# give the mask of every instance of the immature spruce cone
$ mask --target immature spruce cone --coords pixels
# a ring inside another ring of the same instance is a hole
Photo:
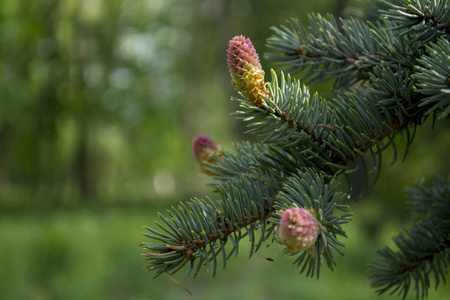
[[[260,95],[269,96],[265,88],[264,77],[264,72],[260,63],[258,54],[250,40],[241,35],[242,36],[235,36],[229,43],[229,47],[227,52],[228,58],[228,66],[232,80],[232,83],[237,91],[241,92],[246,98],[256,106],[261,107],[264,102],[264,98]]]
[[[208,136],[204,135],[197,135],[192,142],[192,150],[194,157],[196,161],[200,166],[200,172],[209,175],[214,175],[206,169],[207,164],[218,164],[218,162],[213,158],[222,156],[222,153],[219,148]]]
[[[294,253],[305,250],[312,250],[309,248],[313,247],[318,237],[320,231],[319,224],[316,218],[309,210],[302,208],[295,207],[285,210],[282,214],[280,225],[276,227],[277,239],[286,246],[286,248],[289,252]]]

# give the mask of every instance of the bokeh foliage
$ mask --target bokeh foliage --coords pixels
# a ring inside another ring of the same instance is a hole
[[[135,1],[125,0],[103,1],[70,0],[22,1],[5,0],[0,5],[0,25],[3,30],[0,35],[0,86],[3,98],[0,114],[0,169],[2,188],[1,193],[21,194],[30,191],[36,203],[67,202],[79,197],[93,201],[99,197],[145,197],[149,194],[174,193],[174,184],[158,185],[160,181],[172,182],[182,190],[204,186],[193,181],[184,183],[195,167],[187,150],[193,136],[199,132],[216,136],[219,143],[229,143],[235,126],[227,115],[233,110],[228,99],[232,90],[224,62],[227,40],[237,32],[253,36],[268,36],[270,25],[283,20],[268,18],[276,8],[278,19],[288,15],[290,9],[302,6],[283,1],[275,4],[270,1],[169,0]],[[329,11],[329,1],[323,0],[310,7],[320,11]],[[256,39],[259,48],[264,49],[264,38]]]

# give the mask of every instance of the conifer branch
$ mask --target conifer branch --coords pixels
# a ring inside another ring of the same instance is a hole
[[[222,199],[218,205],[210,199],[205,200],[195,199],[189,202],[182,203],[177,207],[167,211],[171,218],[167,218],[159,214],[164,224],[156,223],[163,232],[147,227],[145,228],[152,234],[144,233],[149,238],[158,240],[163,243],[139,243],[142,247],[150,251],[144,254],[149,262],[147,269],[156,271],[156,277],[167,272],[174,273],[181,269],[186,263],[191,262],[186,276],[190,275],[195,268],[194,278],[204,264],[209,272],[212,267],[214,276],[217,269],[217,256],[222,253],[223,268],[225,268],[226,261],[233,253],[237,256],[239,242],[247,235],[252,244],[250,256],[259,248],[267,236],[266,230],[270,233],[273,229],[266,229],[266,219],[268,218],[271,211],[273,197],[277,191],[255,176],[245,175],[218,188]],[[226,255],[225,245],[230,240],[234,247]],[[255,230],[261,230],[260,239],[256,240]],[[243,235],[242,229],[246,231]]]
[[[326,18],[318,14],[309,16],[309,27],[305,28],[297,19],[290,20],[287,25],[280,28],[272,27],[274,35],[267,40],[267,46],[274,52],[265,54],[267,58],[276,62],[281,66],[284,66],[284,71],[290,73],[300,73],[302,79],[312,83],[334,80],[335,88],[351,87],[359,82],[369,79],[369,74],[374,67],[382,64],[394,67],[400,66],[405,69],[412,70],[414,65],[411,47],[405,48],[402,41],[392,31],[383,30],[384,26],[369,24],[354,19],[342,20],[339,25],[334,17],[328,14]]]
[[[330,174],[335,174],[365,153],[378,146],[388,137],[392,140],[394,135],[411,125],[416,126],[422,123],[424,119],[423,113],[416,107],[421,95],[409,93],[412,82],[407,75],[404,79],[402,74],[395,74],[389,69],[376,67],[370,81],[373,87],[369,90],[359,89],[354,92],[344,94],[335,99],[327,100],[316,94],[311,97],[307,88],[301,85],[298,80],[292,80],[290,76],[285,77],[282,72],[279,79],[272,71],[272,81],[267,85],[269,98],[264,97],[265,103],[260,107],[256,107],[244,99],[234,99],[240,102],[241,110],[236,113],[237,118],[246,121],[250,129],[246,132],[264,136],[263,143],[282,143],[281,147],[294,147],[299,151],[305,151],[313,148],[317,158],[324,162],[319,168]],[[298,120],[307,125],[300,125]]]
[[[419,72],[413,76],[418,80],[419,92],[427,96],[423,99],[419,105],[420,107],[425,106],[428,108],[424,114],[429,114],[433,112],[441,111],[439,118],[442,119],[447,117],[450,112],[450,42],[444,38],[440,38],[436,44],[431,44],[426,46],[427,54],[418,59],[419,64],[416,68]]]
[[[291,207],[299,207],[311,210],[316,216],[319,223],[320,233],[312,248],[305,252],[295,252],[291,255],[298,255],[294,263],[301,268],[300,273],[306,272],[306,276],[319,276],[324,259],[328,268],[332,270],[336,263],[334,257],[333,251],[337,251],[339,254],[343,255],[342,247],[345,245],[337,240],[338,236],[346,237],[345,231],[341,225],[351,221],[350,217],[352,214],[348,212],[349,206],[345,204],[348,195],[339,191],[339,183],[332,177],[324,175],[318,175],[316,170],[312,169],[307,169],[303,172],[299,172],[286,179],[283,189],[277,196],[274,203],[274,208],[276,212],[280,212],[285,211]],[[273,213],[270,221],[280,226],[281,214]],[[341,214],[336,214],[337,211],[341,211]]]
[[[425,42],[431,42],[436,41],[439,37],[444,36],[448,39],[450,36],[450,6],[447,0],[438,0],[431,4],[429,0],[410,1],[406,0],[401,0],[399,4],[391,3],[387,1],[383,0],[383,3],[387,4],[390,9],[388,11],[382,10],[381,12],[385,18],[395,21],[396,25],[389,28],[396,31],[403,30],[399,33],[403,35],[408,34],[412,34],[416,35],[415,39]]]
[[[397,253],[388,247],[378,251],[379,257],[372,262],[369,267],[369,276],[371,280],[371,285],[381,294],[391,290],[391,294],[397,292],[402,295],[403,299],[407,296],[412,283],[416,292],[416,297],[422,299],[427,296],[430,285],[429,277],[433,275],[437,287],[441,280],[445,283],[445,277],[448,272],[448,266],[450,262],[450,222],[448,218],[450,211],[450,182],[449,178],[440,177],[436,182],[432,184],[420,181],[414,189],[410,188],[408,191],[415,218],[413,227],[395,237],[394,241],[398,249]]]
[[[375,25],[354,19],[337,21],[330,16],[311,15],[308,29],[295,20],[280,28],[273,28],[274,34],[268,41],[268,45],[275,53],[267,54],[268,58],[282,65],[288,74],[271,72],[271,81],[264,82],[264,71],[252,43],[243,36],[236,36],[229,42],[228,63],[233,84],[242,97],[237,100],[241,109],[234,116],[247,122],[248,132],[262,137],[262,143],[237,143],[233,153],[223,150],[204,135],[194,140],[193,151],[201,171],[215,179],[212,184],[220,197],[217,201],[194,199],[168,211],[169,218],[160,215],[164,224],[155,223],[161,229],[146,228],[151,232],[144,235],[159,243],[140,243],[146,249],[147,269],[156,271],[156,276],[165,273],[175,273],[189,263],[186,277],[193,273],[195,278],[202,268],[215,274],[220,256],[225,269],[227,259],[238,253],[240,241],[247,236],[250,242],[250,257],[271,236],[286,248],[284,252],[296,256],[294,263],[308,276],[317,276],[324,261],[331,270],[335,266],[334,252],[343,254],[344,245],[340,239],[347,236],[341,225],[351,221],[346,202],[348,195],[339,190],[338,175],[356,171],[355,161],[361,158],[365,176],[370,172],[365,160],[371,158],[378,175],[380,171],[382,151],[391,145],[396,161],[397,153],[394,137],[399,134],[406,136],[405,158],[414,138],[416,128],[428,119],[429,114],[440,112],[439,118],[446,118],[450,110],[450,51],[448,24],[448,3],[440,0],[402,0],[382,13],[385,19]],[[426,218],[419,218],[413,227],[394,238],[399,252],[386,248],[378,252],[380,256],[371,266],[372,285],[381,292],[398,291],[405,297],[413,281],[419,297],[426,297],[431,272],[438,283],[445,278],[449,261],[449,184],[445,183],[432,188],[421,186],[410,194],[414,205],[419,212],[427,211]],[[303,80],[310,82],[334,80],[336,96],[329,98],[309,94],[309,89],[288,73],[298,73]],[[225,250],[225,244],[231,244],[231,250]]]

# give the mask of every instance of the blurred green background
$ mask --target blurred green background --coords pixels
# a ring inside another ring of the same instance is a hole
[[[236,94],[232,88],[226,66],[227,43],[233,36],[243,34],[252,39],[267,72],[274,65],[263,59],[265,40],[271,33],[270,26],[278,26],[291,16],[305,20],[308,12],[341,14],[348,1],[186,0],[4,0],[0,2],[0,167],[0,299],[393,299],[398,297],[376,297],[365,275],[367,262],[376,255],[374,250],[392,242],[390,237],[410,222],[405,205],[404,187],[417,180],[449,169],[448,121],[438,121],[433,131],[429,123],[420,129],[406,161],[389,167],[393,150],[386,151],[381,178],[369,194],[354,205],[354,222],[346,227],[349,236],[345,257],[339,257],[335,272],[323,269],[320,280],[306,278],[298,273],[289,256],[279,256],[282,248],[274,244],[249,260],[244,242],[237,259],[228,261],[227,270],[220,270],[215,278],[202,272],[196,280],[183,278],[184,271],[174,276],[192,292],[192,297],[165,276],[152,280],[153,274],[143,270],[145,263],[136,242],[145,241],[143,226],[152,226],[158,211],[162,212],[179,202],[208,194],[207,178],[198,174],[191,152],[191,140],[197,134],[207,134],[225,149],[233,150],[232,143],[256,137],[244,135],[245,125],[229,116],[238,107],[228,99]],[[437,292],[431,292],[430,299],[449,299],[450,288],[442,286]],[[310,87],[326,95],[329,84]],[[399,141],[400,153],[404,145]]]

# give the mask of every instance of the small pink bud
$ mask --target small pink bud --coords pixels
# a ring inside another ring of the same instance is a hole
[[[283,211],[279,226],[276,226],[277,238],[281,243],[285,245],[287,250],[292,253],[296,253],[300,251],[307,250],[314,246],[320,232],[319,223],[314,215],[309,210],[302,208],[294,207]]]
[[[227,54],[228,60],[228,66],[232,80],[232,83],[237,91],[241,92],[247,99],[257,106],[261,106],[264,102],[264,101],[260,94],[268,97],[268,93],[265,88],[264,77],[264,72],[260,63],[258,54],[250,40],[241,35],[239,36],[235,36],[229,43]]]
[[[205,135],[198,135],[193,139],[192,144],[192,151],[195,158],[197,162],[200,162],[203,154],[208,151],[214,151],[218,149],[217,145],[207,136]]]
[[[221,157],[222,153],[219,148],[208,136],[204,135],[197,135],[192,142],[192,150],[194,157],[196,161],[200,166],[200,172],[210,175],[213,175],[209,171],[205,169],[207,163],[212,164],[218,164],[214,159],[214,157]]]

